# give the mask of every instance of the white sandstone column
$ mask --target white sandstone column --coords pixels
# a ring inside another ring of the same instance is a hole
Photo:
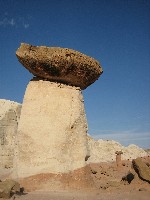
[[[18,178],[28,177],[32,175],[43,173],[66,173],[85,166],[85,158],[87,155],[87,123],[84,109],[84,105],[83,98],[80,88],[76,87],[68,86],[64,84],[56,83],[48,81],[32,79],[29,83],[26,90],[22,107],[20,120],[18,129],[17,140],[17,156],[15,160],[17,168]]]

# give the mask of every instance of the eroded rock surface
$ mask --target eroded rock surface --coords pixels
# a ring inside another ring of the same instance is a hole
[[[17,131],[18,123],[20,116],[21,108],[21,104],[11,101],[3,99],[0,99],[0,173],[1,171],[0,176],[1,178],[2,172],[5,169],[9,169],[11,170],[13,166],[14,150],[16,133]]]
[[[25,68],[26,68],[35,76],[50,80],[51,81],[55,81],[79,87],[82,89],[84,89],[90,85],[97,80],[102,73],[102,69],[98,61],[77,51],[71,49],[65,48],[55,47],[37,46],[33,46],[28,44],[22,43],[19,49],[17,50],[16,54],[19,60]]]
[[[86,164],[85,159],[87,155],[87,123],[84,108],[83,97],[80,88],[68,86],[64,84],[60,84],[47,81],[33,79],[29,84],[26,90],[22,107],[19,125],[18,128],[18,154],[16,155],[17,159],[16,165],[18,177],[26,177],[42,173],[66,173],[85,166]]]

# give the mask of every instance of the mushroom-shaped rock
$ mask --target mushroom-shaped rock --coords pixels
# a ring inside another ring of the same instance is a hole
[[[115,152],[116,156],[116,161],[117,167],[121,167],[122,164],[121,159],[121,154],[123,154],[123,152],[121,151],[117,151]]]
[[[124,153],[121,151],[116,151],[115,153],[116,155],[120,155]]]
[[[52,81],[54,81],[71,85],[79,87],[82,89],[84,89],[90,85],[97,80],[102,73],[103,72],[99,62],[94,59],[79,52],[71,49],[65,48],[55,47],[37,46],[33,46],[28,44],[22,43],[18,50],[16,52],[17,57],[24,67],[28,69],[32,74],[38,77]]]

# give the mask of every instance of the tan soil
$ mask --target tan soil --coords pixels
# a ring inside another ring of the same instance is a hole
[[[33,176],[26,179],[22,182],[26,188],[34,189],[39,191],[26,192],[28,193],[19,197],[16,195],[16,199],[18,198],[24,200],[38,200],[36,199],[43,200],[121,200],[150,200],[150,185],[148,182],[142,181],[134,170],[132,166],[132,162],[129,160],[123,160],[121,166],[117,168],[116,162],[112,162],[106,163],[107,162],[100,163],[94,164],[96,163],[91,164],[85,168],[80,169],[73,172],[69,174],[53,175],[55,174],[42,174],[38,176]],[[133,175],[134,179],[129,183],[125,180],[121,180],[129,173]],[[150,161],[150,157],[149,156],[141,158],[149,167]],[[86,184],[83,181],[83,176],[88,177],[92,177],[94,184],[88,178]],[[38,190],[38,186],[45,186],[45,191]],[[51,191],[47,191],[48,186]]]
[[[149,200],[150,194],[150,192],[148,191],[132,191],[126,192],[119,190],[120,191],[112,192],[99,192],[91,193],[85,192],[87,193],[75,192],[35,192],[24,195],[20,197],[16,197],[15,199],[27,200]]]

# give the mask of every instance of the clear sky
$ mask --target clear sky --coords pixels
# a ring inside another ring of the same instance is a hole
[[[17,60],[15,53],[21,42],[29,43],[33,45],[54,46],[72,48],[97,59],[101,63],[104,72],[98,81],[83,91],[85,106],[89,128],[89,132],[95,139],[112,139],[120,142],[124,145],[135,144],[145,148],[150,148],[150,0],[0,0],[0,98],[16,101],[21,103],[23,98],[26,87],[32,76]]]

